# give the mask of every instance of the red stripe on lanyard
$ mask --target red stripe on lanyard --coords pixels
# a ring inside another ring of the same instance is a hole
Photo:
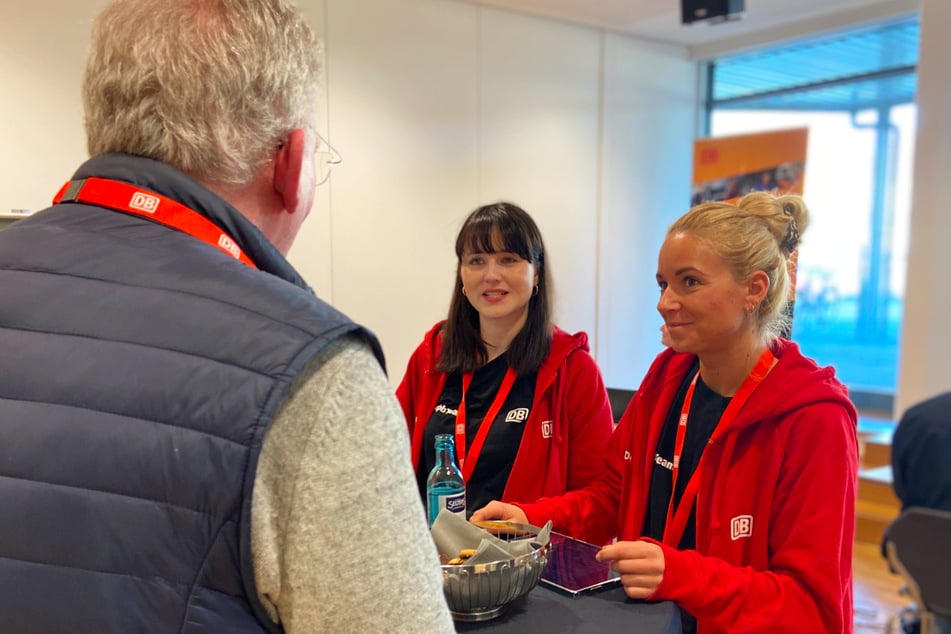
[[[676,510],[674,506],[674,495],[685,438],[690,407],[694,391],[700,373],[698,369],[692,380],[685,396],[678,424],[673,459],[671,492],[662,543],[677,549],[684,533],[691,509],[696,498],[699,486],[698,475],[705,453],[702,453],[696,468],[689,479]],[[758,361],[722,414],[714,430],[713,435],[721,427],[725,428],[729,426],[755,389],[770,371],[775,359],[768,347],[761,355]]]
[[[53,204],[73,201],[97,205],[148,219],[181,231],[215,247],[230,256],[253,268],[257,268],[253,261],[246,255],[233,238],[204,216],[184,205],[155,192],[123,182],[103,178],[91,177],[85,179],[67,182],[54,197]]]
[[[516,378],[516,374],[513,368],[509,367],[504,376],[495,398],[485,416],[473,441],[468,459],[466,455],[466,411],[465,400],[467,392],[472,380],[472,372],[465,372],[462,377],[462,398],[457,411],[455,434],[456,451],[464,481],[468,482],[480,454],[489,430],[510,392]]]

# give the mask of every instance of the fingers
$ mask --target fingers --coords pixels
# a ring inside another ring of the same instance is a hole
[[[625,566],[635,566],[642,567],[650,565],[662,572],[664,568],[664,560],[663,551],[658,545],[651,542],[639,540],[640,541],[623,541],[604,546],[598,553],[596,558],[600,561],[613,561],[616,565],[626,561]]]
[[[633,599],[645,599],[651,596],[660,584],[663,575],[625,575],[621,574],[620,580],[627,596]]]
[[[469,519],[473,522],[479,521],[498,520],[509,521],[519,523],[527,523],[527,517],[523,511],[517,506],[496,501],[493,501],[481,508],[475,511]]]
[[[498,503],[493,501],[481,508],[474,511],[470,518],[470,521],[481,521],[501,519],[500,515],[498,515]]]
[[[597,555],[598,561],[611,561],[611,567],[620,574],[621,582],[625,589],[626,594],[631,598],[642,599],[649,597],[657,588],[663,579],[665,568],[665,562],[662,549],[654,543],[643,541],[619,542],[602,548]]]

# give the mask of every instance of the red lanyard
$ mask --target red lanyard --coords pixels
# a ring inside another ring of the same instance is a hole
[[[457,411],[455,431],[455,439],[456,451],[464,480],[468,481],[473,471],[489,430],[504,402],[508,396],[516,378],[516,374],[513,368],[509,367],[504,376],[495,398],[484,417],[470,449],[471,453],[470,460],[466,461],[466,408],[465,401],[467,392],[472,380],[472,372],[465,372],[462,377],[462,398]]]
[[[186,233],[215,247],[232,257],[253,268],[258,268],[232,238],[211,221],[192,209],[160,194],[120,181],[91,177],[85,179],[67,182],[54,197],[53,204],[59,204],[65,197],[67,202],[76,201],[105,207],[149,219]]]
[[[676,510],[674,508],[674,495],[685,438],[689,412],[693,394],[700,372],[698,371],[694,376],[687,390],[678,423],[673,458],[671,493],[662,543],[675,548],[679,547],[687,522],[699,488],[699,478],[697,477],[704,454],[702,454],[697,466],[687,483]],[[756,388],[772,368],[775,358],[768,348],[763,352],[758,361],[724,411],[714,430],[728,427]]]

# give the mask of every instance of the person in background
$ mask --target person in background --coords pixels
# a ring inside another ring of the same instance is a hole
[[[427,476],[435,462],[434,437],[442,433],[456,434],[456,450],[466,483],[468,512],[494,499],[532,501],[543,495],[555,495],[589,484],[597,473],[614,424],[607,393],[599,370],[590,354],[585,333],[569,334],[551,324],[552,294],[548,258],[539,228],[526,211],[511,203],[501,202],[477,208],[466,218],[456,240],[457,269],[447,320],[435,324],[412,355],[397,393],[408,424],[420,493],[424,496]]]
[[[328,166],[340,159],[316,132],[319,48],[301,12],[282,0],[118,0],[107,5],[95,21],[82,90],[90,157],[55,198],[56,204],[0,232],[0,431],[3,437],[0,484],[0,632],[35,632],[452,632],[454,626],[443,596],[439,564],[414,483],[404,422],[382,367],[382,355],[375,336],[317,298],[285,258]]]
[[[951,454],[951,391],[924,400],[909,408],[900,419],[892,439],[891,450],[894,490],[902,505],[902,510],[912,506],[951,511],[951,463],[948,458]]]
[[[658,354],[612,437],[604,469],[596,482],[581,490],[516,506],[494,501],[473,514],[472,520],[502,519],[540,524],[553,519],[555,529],[598,544],[616,536],[618,541],[601,549],[598,559],[613,563],[630,598],[675,601],[681,606],[685,632],[717,633],[852,632],[852,547],[858,459],[855,409],[831,368],[821,368],[801,354],[796,344],[775,336],[783,326],[789,284],[786,264],[808,222],[808,211],[799,197],[752,193],[733,204],[715,202],[696,205],[670,226],[659,253],[656,278],[661,292],[657,307],[665,323],[671,347]]]
[[[946,392],[926,399],[907,409],[899,421],[892,439],[891,454],[894,491],[904,510],[913,506],[951,512],[951,421],[951,392]],[[936,634],[951,634],[951,620],[939,615],[934,615],[934,627]],[[917,631],[920,626],[920,613],[915,612],[911,631]],[[886,529],[882,545],[882,554],[887,558],[888,529]]]

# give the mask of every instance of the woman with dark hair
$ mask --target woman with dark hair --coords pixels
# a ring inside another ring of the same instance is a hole
[[[608,397],[599,369],[590,354],[585,333],[569,334],[552,325],[551,281],[542,237],[534,221],[523,209],[510,203],[500,202],[478,208],[467,217],[456,240],[457,272],[447,320],[434,325],[412,356],[397,393],[407,419],[411,437],[412,459],[423,496],[427,477],[435,462],[434,439],[437,434],[455,434],[457,455],[466,483],[467,509],[475,509],[494,499],[522,503],[576,489],[591,483],[600,466],[613,423]]]

